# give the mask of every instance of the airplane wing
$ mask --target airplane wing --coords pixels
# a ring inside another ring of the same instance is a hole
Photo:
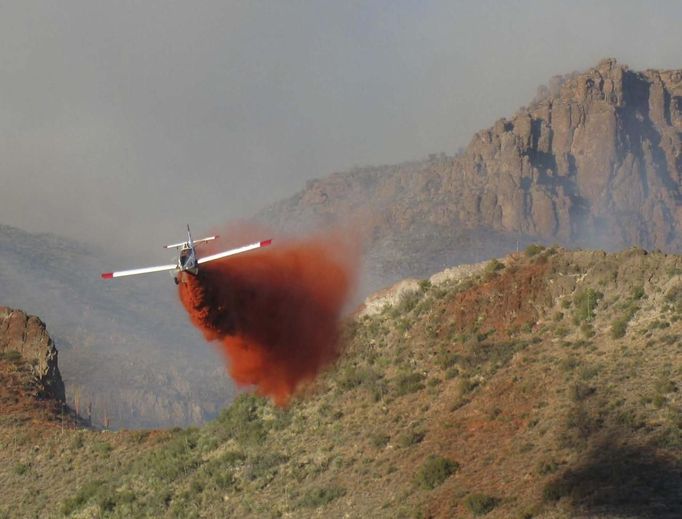
[[[208,256],[198,259],[198,264],[201,264],[230,256],[270,245],[272,241],[271,239],[259,242],[258,242],[222,252]]]
[[[163,271],[168,271],[177,269],[177,264],[171,264],[173,265],[168,265],[151,267],[115,272],[102,273],[101,276],[104,279],[109,279],[119,277],[135,275]]]

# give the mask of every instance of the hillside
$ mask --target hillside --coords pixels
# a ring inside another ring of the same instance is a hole
[[[48,234],[34,235],[15,228],[0,225],[0,304],[23,309],[44,319],[60,352],[60,368],[66,384],[66,398],[73,407],[77,399],[83,407],[92,404],[94,420],[101,425],[105,415],[112,427],[155,427],[197,424],[213,417],[234,396],[234,389],[218,356],[190,326],[186,315],[178,302],[175,287],[168,277],[138,279],[134,282],[105,283],[99,277],[103,265],[108,265],[112,260],[81,243]]]
[[[467,147],[455,156],[434,154],[429,159],[390,166],[359,168],[309,182],[303,191],[263,211],[258,218],[289,230],[334,222],[363,229],[368,249],[368,286],[375,289],[408,276],[422,276],[448,265],[473,262],[507,253],[532,242],[617,249],[634,245],[673,252],[682,252],[681,176],[682,172],[682,70],[636,72],[610,58],[586,71],[553,78],[547,86],[542,86],[528,106],[476,133]]]
[[[0,515],[7,517],[39,516],[108,517],[485,517],[496,518],[640,517],[673,518],[682,515],[682,341],[682,257],[633,249],[615,254],[593,251],[532,248],[524,253],[474,266],[451,269],[419,282],[406,282],[375,297],[346,324],[346,352],[339,362],[284,410],[254,396],[242,395],[214,421],[199,429],[102,433],[89,431],[28,428],[5,421],[0,424]]]

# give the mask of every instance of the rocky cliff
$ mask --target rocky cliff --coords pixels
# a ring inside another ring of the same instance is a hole
[[[65,389],[58,366],[58,353],[51,338],[47,332],[45,325],[38,317],[28,315],[19,310],[15,310],[5,307],[0,307],[0,353],[6,355],[11,352],[18,352],[23,360],[31,367],[31,373],[40,390],[37,396],[56,400],[60,402],[65,402]]]
[[[586,73],[556,79],[547,87],[541,88],[536,100],[509,120],[501,119],[491,128],[475,135],[464,156],[459,160],[453,178],[469,188],[467,203],[452,216],[467,222],[475,222],[506,231],[522,231],[547,239],[568,241],[596,239],[611,246],[637,244],[650,248],[681,248],[680,176],[682,165],[682,71],[655,71],[635,72],[609,58]]]
[[[301,193],[260,213],[260,219],[287,228],[360,218],[367,233],[369,266],[374,286],[409,275],[424,275],[445,265],[478,261],[532,241],[555,242],[573,246],[596,246],[611,249],[632,245],[676,251],[682,250],[680,176],[682,169],[682,70],[636,72],[610,58],[587,71],[554,78],[541,88],[529,106],[475,134],[467,148],[455,156],[433,155],[427,160],[396,165],[359,169],[309,182]]]

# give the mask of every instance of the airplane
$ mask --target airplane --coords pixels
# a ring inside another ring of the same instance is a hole
[[[180,272],[187,272],[193,275],[197,275],[199,271],[199,265],[245,252],[270,245],[272,241],[271,239],[253,243],[237,248],[211,255],[199,258],[196,251],[196,246],[215,239],[219,236],[211,236],[193,241],[189,225],[187,225],[187,241],[162,246],[167,249],[174,248],[179,251],[179,253],[175,264],[150,267],[114,272],[101,273],[101,278],[106,279],[157,272],[164,271],[175,271],[174,278],[176,285],[180,283],[179,276]]]

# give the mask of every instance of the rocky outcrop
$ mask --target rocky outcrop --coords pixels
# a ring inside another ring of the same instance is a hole
[[[5,307],[0,307],[0,354],[15,351],[20,353],[22,358],[31,366],[32,374],[42,389],[39,396],[43,398],[49,398],[61,402],[65,402],[65,390],[58,366],[58,353],[51,338],[47,332],[45,325],[38,317],[28,315],[19,310],[15,310]]]
[[[538,94],[529,106],[475,134],[467,148],[456,156],[432,155],[428,160],[383,167],[358,169],[309,182],[303,192],[262,212],[261,219],[271,223],[287,222],[287,228],[305,226],[308,222],[359,221],[369,243],[369,268],[385,282],[411,275],[424,275],[443,266],[476,261],[503,253],[531,241],[555,242],[570,246],[588,246],[615,249],[633,245],[682,252],[682,192],[682,70],[636,72],[610,58],[585,72],[554,78]]]
[[[525,232],[545,239],[572,242],[586,241],[613,247],[637,244],[649,248],[667,248],[679,250],[681,245],[680,178],[682,165],[682,71],[656,71],[634,72],[608,58],[586,73],[555,79],[553,89],[543,89],[529,108],[521,110],[509,120],[501,119],[493,128],[477,133],[459,162],[458,177],[470,186],[469,195],[475,195],[475,202],[465,209],[462,220],[479,222],[496,229]]]

